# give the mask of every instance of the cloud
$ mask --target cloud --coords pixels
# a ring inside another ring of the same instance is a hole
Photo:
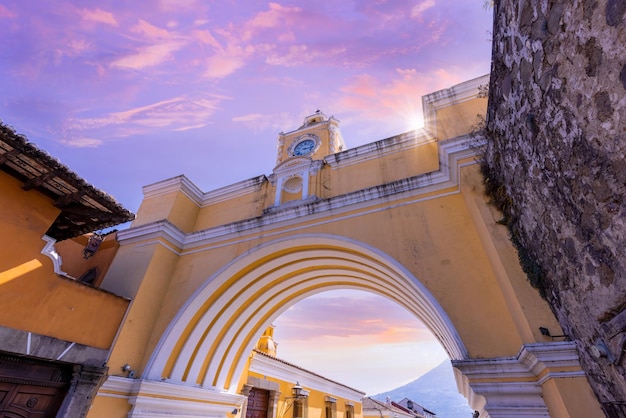
[[[341,95],[337,99],[336,106],[342,114],[356,114],[360,119],[364,117],[373,121],[385,121],[385,126],[390,130],[385,134],[395,134],[415,129],[423,125],[423,114],[421,104],[422,96],[455,84],[467,79],[463,69],[459,68],[441,69],[431,69],[427,72],[421,72],[413,68],[396,68],[393,75],[379,78],[369,74],[362,74],[354,76],[341,90]]]
[[[252,54],[253,48],[230,47],[225,50],[221,50],[211,57],[207,58],[206,63],[207,68],[204,74],[207,78],[223,78],[233,73],[246,65],[246,58]]]
[[[241,39],[245,41],[251,40],[259,31],[270,29],[287,27],[290,21],[292,16],[302,11],[302,9],[298,7],[284,7],[277,3],[269,2],[269,10],[257,13],[253,18],[246,22],[241,31]]]
[[[262,120],[267,117],[265,115],[258,113],[254,113],[256,114],[250,114],[246,115],[238,116],[232,118],[233,122],[254,123],[256,123]]]
[[[329,63],[336,62],[335,58],[344,54],[346,50],[345,47],[340,46],[323,49],[312,49],[305,44],[290,45],[286,51],[277,51],[267,56],[265,62],[270,65],[275,66],[292,67],[304,65],[308,63],[315,63],[320,62]]]
[[[11,11],[5,6],[1,4],[0,5],[0,18],[8,18],[13,19],[17,17],[17,14],[16,14]]]
[[[75,148],[96,148],[102,144],[102,140],[91,138],[73,138],[63,137],[59,142],[62,144]]]
[[[414,6],[411,10],[410,18],[421,22],[423,19],[423,15],[426,10],[432,8],[436,5],[434,0],[424,0]]]
[[[278,347],[277,356],[306,369],[371,394],[381,392],[408,382],[431,369],[446,359],[446,353],[434,336],[417,318],[394,302],[377,295],[360,291],[343,290],[322,293],[299,302],[282,314],[274,323],[276,327],[274,334]]]
[[[138,48],[136,53],[117,59],[111,63],[111,67],[124,68],[139,70],[149,67],[156,66],[173,59],[174,53],[184,46],[185,42],[175,41],[169,41],[161,43]]]
[[[298,14],[302,10],[297,7],[284,7],[277,3],[269,3],[269,9],[255,14],[252,18],[239,24],[230,23],[221,28],[216,28],[212,31],[218,35],[225,41],[219,42],[212,33],[207,30],[193,32],[194,37],[204,43],[213,46],[217,51],[211,56],[206,59],[206,70],[204,74],[208,79],[224,78],[244,67],[254,56],[267,53],[275,48],[275,41],[287,43],[295,41],[295,36],[290,30],[286,30],[291,15]],[[265,60],[272,65],[295,65],[302,62],[302,58],[312,54],[307,54],[302,50],[303,46],[290,46],[290,50],[286,56],[281,57],[276,55]],[[264,31],[272,31],[269,42],[253,42],[260,38],[259,34]],[[275,29],[279,29],[280,33],[274,33]]]
[[[211,122],[209,120],[221,102],[226,97],[214,95],[199,99],[193,99],[182,97],[178,97],[131,109],[121,112],[113,112],[103,117],[91,118],[69,118],[65,123],[62,142],[72,146],[98,146],[101,140],[88,140],[84,138],[102,137],[107,139],[127,137],[133,135],[149,133],[157,130],[182,131],[204,127]]]
[[[232,117],[233,122],[244,126],[248,130],[252,132],[278,132],[282,131],[287,127],[297,126],[302,120],[297,120],[288,112],[281,112],[279,113],[268,114],[254,113]]]
[[[93,10],[84,9],[78,13],[82,16],[82,21],[87,21],[106,24],[117,27],[119,26],[113,14],[110,12],[103,11],[103,10],[98,8]]]
[[[147,38],[154,39],[166,39],[170,38],[170,34],[167,30],[159,28],[142,19],[140,19],[137,24],[130,28],[130,31],[135,33],[140,34]]]
[[[217,49],[221,49],[221,45],[217,40],[211,33],[209,30],[196,30],[192,32],[193,37],[201,42],[212,46]]]
[[[192,11],[198,8],[197,0],[160,0],[160,7],[163,11],[168,12],[179,12],[182,10],[188,10]]]

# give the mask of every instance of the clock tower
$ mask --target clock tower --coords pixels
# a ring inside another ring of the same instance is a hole
[[[314,188],[316,177],[323,164],[324,157],[345,150],[345,145],[339,127],[339,121],[333,117],[328,118],[324,113],[318,110],[313,114],[304,118],[303,124],[296,130],[286,133],[280,133],[278,137],[278,149],[276,166],[271,177],[272,183],[276,188],[274,207],[282,206],[294,202],[300,203],[304,200],[313,200],[317,198]]]

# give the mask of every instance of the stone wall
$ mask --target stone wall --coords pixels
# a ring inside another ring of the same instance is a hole
[[[504,214],[503,222],[508,224],[513,242],[518,248],[521,262],[531,281],[550,303],[566,334],[578,344],[582,363],[589,376],[590,382],[608,416],[623,416],[626,411],[619,403],[626,401],[626,354],[620,358],[626,339],[626,128],[626,0],[575,0],[571,2],[544,0],[501,0],[494,3],[493,59],[486,133],[488,140],[482,166],[488,193]]]

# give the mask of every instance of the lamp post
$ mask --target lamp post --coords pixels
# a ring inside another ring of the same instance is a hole
[[[309,395],[308,394],[301,385],[297,381],[295,385],[291,388],[292,397],[286,397],[283,404],[281,413],[279,415],[280,418],[284,418],[284,417],[287,412],[293,405],[297,400],[305,398]]]

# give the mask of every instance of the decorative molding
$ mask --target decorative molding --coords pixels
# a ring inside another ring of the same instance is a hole
[[[128,399],[130,395],[133,390],[134,383],[138,381],[135,379],[117,376],[109,375],[106,380],[99,389],[98,396],[107,397],[123,398]]]
[[[436,138],[438,135],[436,125],[436,112],[437,110],[470,100],[479,97],[480,91],[480,87],[489,84],[489,74],[476,78],[436,92],[431,93],[422,97],[422,105],[424,120],[424,129]]]
[[[200,207],[203,207],[252,193],[258,190],[267,179],[265,175],[258,176],[204,193],[192,182],[185,175],[182,175],[148,185],[143,187],[144,199],[160,196],[174,192],[181,192]]]
[[[46,243],[41,251],[41,254],[45,255],[52,260],[54,273],[66,277],[76,280],[75,278],[66,273],[61,270],[62,262],[62,257],[58,253],[55,248],[56,240],[48,235],[43,235],[41,239],[46,242]]]
[[[252,376],[248,376],[247,383],[249,386],[261,389],[273,391],[280,391],[280,387],[279,383],[273,381]]]
[[[144,199],[153,198],[175,192],[181,192],[199,206],[202,205],[203,196],[203,192],[192,182],[184,175],[180,175],[175,177],[167,179],[145,186],[142,188]]]
[[[472,408],[487,411],[482,417],[513,417],[517,416],[540,417],[550,417],[542,397],[542,384],[551,379],[579,377],[586,376],[580,365],[575,342],[566,341],[560,342],[525,344],[516,357],[505,358],[452,360],[459,392],[467,398]]]
[[[287,178],[286,178],[283,184],[283,190],[289,193],[297,193],[303,190],[303,178],[299,175],[295,174]]]
[[[164,240],[178,249],[167,247],[179,255],[188,236],[167,220],[161,220],[153,223],[142,225],[118,232],[118,241],[123,245],[131,244],[135,242],[150,240],[155,241]],[[153,242],[143,243],[146,245]]]
[[[312,160],[308,157],[293,157],[288,160],[280,164],[275,168],[273,172],[274,176],[273,177],[277,179],[282,178],[289,177],[294,175],[298,175],[310,169],[312,165]]]
[[[98,396],[127,399],[132,407],[128,417],[152,418],[177,416],[194,417],[218,416],[225,417],[235,409],[241,409],[246,399],[244,396],[208,388],[140,379],[134,379],[116,376],[109,376],[98,392]]]
[[[295,147],[301,142],[306,140],[310,140],[314,141],[315,145],[313,149],[305,155],[311,155],[318,151],[321,145],[321,141],[318,135],[310,133],[305,134],[301,135],[294,139],[289,146],[287,152],[289,156],[288,158],[293,157],[297,157],[293,155]]]
[[[215,386],[232,390],[237,383],[234,376],[240,376],[248,359],[240,353],[247,353],[253,349],[255,341],[245,338],[255,329],[265,329],[271,322],[272,318],[263,317],[263,305],[279,292],[281,299],[295,302],[318,292],[321,287],[331,290],[337,281],[336,272],[345,269],[352,271],[357,266],[372,270],[372,277],[364,271],[367,277],[348,277],[341,286],[357,289],[363,287],[394,300],[421,319],[439,340],[452,359],[468,359],[468,353],[449,317],[427,288],[402,265],[378,249],[351,239],[325,234],[307,234],[285,237],[253,248],[226,264],[205,281],[183,305],[163,333],[144,369],[143,374],[154,381],[166,375],[171,381],[196,380],[201,379],[214,382]],[[266,270],[293,260],[293,253],[287,253],[284,249],[309,248],[313,245],[318,249],[298,259],[303,266],[320,263],[322,259],[332,260],[336,267],[331,274],[319,275],[315,270],[278,282],[273,282],[275,276],[263,274]],[[246,289],[237,295],[220,294],[208,312],[202,307],[219,286],[231,278],[242,266],[251,265],[252,260],[271,259],[271,263],[264,263],[240,277],[238,283],[247,284],[260,275],[263,279],[249,286],[241,286]],[[201,346],[208,344],[212,337],[204,338],[224,328],[227,323],[230,330],[241,330],[221,340],[219,351],[209,361],[208,369],[213,375],[206,373],[202,376],[198,374],[204,361],[202,356],[194,356],[194,347],[205,353]],[[394,282],[396,286],[372,286],[375,272],[383,272],[388,279]],[[163,369],[175,349],[184,345],[183,349],[177,352],[175,366],[169,370]],[[219,360],[227,355],[232,364],[230,368],[222,368]],[[182,335],[182,329],[194,323],[192,334]],[[222,306],[228,308],[217,318],[214,311]],[[229,352],[234,347],[241,347],[237,353]],[[279,315],[284,306],[274,313]],[[241,311],[237,311],[238,307],[246,307]]]

